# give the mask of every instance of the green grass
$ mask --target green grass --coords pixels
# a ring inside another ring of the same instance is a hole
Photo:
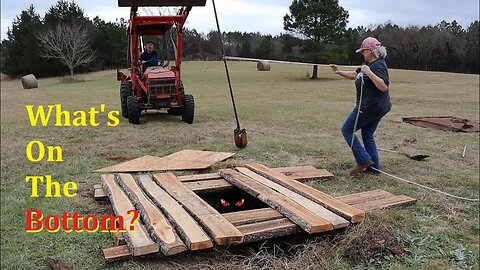
[[[2,81],[1,96],[1,234],[1,269],[48,269],[46,261],[50,257],[59,258],[81,269],[142,269],[169,268],[256,269],[261,267],[283,269],[314,268],[329,267],[333,269],[357,268],[430,269],[478,268],[479,240],[479,204],[455,200],[382,176],[350,177],[346,172],[355,162],[341,135],[340,127],[355,103],[353,82],[340,78],[325,67],[320,67],[320,80],[309,80],[306,75],[310,68],[276,64],[270,72],[256,72],[254,63],[229,63],[241,126],[247,129],[249,142],[247,148],[237,151],[233,142],[234,117],[222,64],[218,62],[185,62],[182,77],[187,91],[195,96],[196,113],[193,125],[183,124],[179,117],[149,113],[138,127],[122,119],[118,127],[106,127],[106,113],[99,116],[100,127],[31,127],[24,105],[44,105],[60,103],[67,110],[87,110],[105,103],[107,110],[119,110],[119,93],[114,71],[83,75],[85,82],[62,84],[60,78],[40,79],[38,89],[23,90],[19,81]],[[215,251],[184,254],[167,259],[130,261],[106,265],[102,258],[102,249],[113,244],[109,234],[97,233],[46,233],[26,234],[25,229],[25,209],[40,209],[46,214],[60,214],[64,211],[98,215],[111,213],[111,206],[93,201],[93,185],[100,182],[93,170],[114,164],[113,157],[135,158],[144,155],[163,156],[186,148],[198,150],[231,151],[236,153],[235,158],[215,166],[215,169],[257,161],[269,166],[311,165],[331,171],[336,177],[331,181],[314,183],[315,187],[334,196],[380,188],[396,194],[402,194],[418,198],[416,206],[374,212],[365,224],[352,229],[341,239],[332,243],[314,239],[289,255],[253,246],[250,253]],[[475,75],[390,70],[393,109],[382,121],[376,134],[379,147],[415,154],[430,154],[426,162],[417,162],[400,155],[380,153],[384,171],[460,196],[479,198],[479,134],[452,133],[420,128],[400,121],[403,116],[441,116],[450,115],[479,121],[479,76]],[[25,182],[25,175],[50,174],[60,182],[84,180],[75,198],[30,198],[31,187]],[[25,147],[30,140],[40,140],[47,145],[62,145],[65,162],[60,163],[29,162],[25,156]],[[390,239],[379,249],[361,256],[348,247],[378,227],[383,225]],[[398,256],[385,249],[389,245],[402,245],[407,251]],[[461,157],[464,145],[468,147],[465,158]]]

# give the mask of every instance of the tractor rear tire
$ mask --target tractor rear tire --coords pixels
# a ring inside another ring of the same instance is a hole
[[[194,115],[194,110],[195,106],[194,103],[194,99],[192,95],[185,95],[184,98],[184,108],[182,116],[182,121],[187,122],[185,123],[191,124],[193,123]]]
[[[136,96],[130,95],[132,96],[128,96],[127,100],[127,104],[128,118],[130,123],[135,124],[140,124],[140,114],[141,112],[138,105],[137,101]]]
[[[133,94],[132,89],[132,82],[130,81],[125,81],[121,83],[120,90],[121,107],[121,111],[122,117],[127,118],[128,118],[128,111],[127,102],[127,98]]]

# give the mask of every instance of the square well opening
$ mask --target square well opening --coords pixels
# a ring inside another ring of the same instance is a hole
[[[254,197],[242,190],[236,187],[232,188],[219,190],[220,191],[210,191],[212,192],[198,194],[201,198],[214,208],[220,213],[227,213],[236,212],[255,209],[265,208],[270,207],[258,199]]]

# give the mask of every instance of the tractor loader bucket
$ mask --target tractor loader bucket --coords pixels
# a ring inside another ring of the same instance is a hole
[[[205,6],[206,4],[206,0],[118,0],[118,6],[121,7],[133,7],[156,6],[185,6],[189,7],[196,6]]]

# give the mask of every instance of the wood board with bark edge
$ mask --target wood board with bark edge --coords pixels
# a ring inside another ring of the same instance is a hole
[[[130,199],[130,200],[139,211],[146,228],[155,242],[159,245],[160,249],[164,255],[168,256],[180,253],[187,250],[187,248],[176,233],[173,227],[161,211],[154,205],[143,191],[138,185],[130,174],[119,174],[119,184]]]
[[[210,236],[217,245],[226,245],[243,242],[243,234],[232,224],[227,220],[216,210],[196,194],[181,183],[173,173],[160,173],[158,174],[154,174],[154,179],[158,185],[164,189],[167,193],[180,203],[210,235]]]
[[[114,175],[102,175],[101,177],[103,189],[110,199],[114,211],[117,216],[123,216],[126,231],[124,234],[126,242],[133,256],[138,256],[158,252],[160,247],[150,238],[141,220],[137,220],[134,224],[133,232],[130,228],[132,217],[126,213],[130,210],[135,210],[135,208],[127,196],[115,181]]]
[[[282,194],[273,190],[272,189],[245,175],[232,169],[219,170],[219,174],[228,181],[276,210],[282,214],[307,232],[310,233],[315,233],[333,230],[333,225],[326,220],[316,215],[309,211],[301,205]]]
[[[259,174],[305,197],[321,205],[337,214],[347,218],[350,222],[355,223],[362,222],[365,218],[365,212],[340,201],[329,195],[303,183],[298,182],[294,179],[283,174],[275,171],[259,163],[246,164],[246,167]]]
[[[164,190],[155,183],[151,176],[147,175],[140,175],[138,178],[140,186],[141,186],[152,200],[165,214],[171,223],[175,226],[176,230],[188,248],[193,251],[196,250],[207,249],[213,247],[213,242],[207,234],[188,212],[173,198]]]

